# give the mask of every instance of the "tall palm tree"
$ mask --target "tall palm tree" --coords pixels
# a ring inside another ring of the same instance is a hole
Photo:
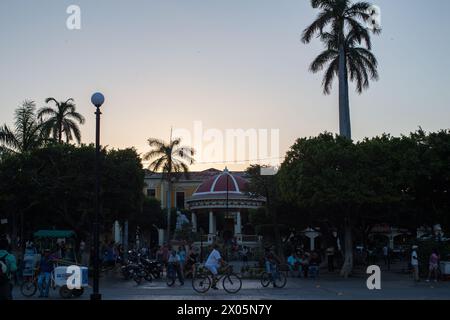
[[[68,144],[75,137],[78,144],[81,142],[81,134],[79,126],[85,122],[85,118],[80,113],[76,112],[76,107],[72,98],[65,101],[58,102],[55,98],[47,98],[45,103],[53,102],[57,108],[45,107],[40,109],[38,113],[38,118],[43,121],[43,129],[47,134],[48,136],[52,136],[58,143],[62,143],[63,137],[64,135]]]
[[[41,130],[43,128],[37,119],[35,113],[36,106],[34,101],[26,100],[15,111],[15,117],[14,128],[10,128],[6,124],[0,127],[0,154],[9,153],[25,153],[40,147],[44,144],[45,140]]]
[[[371,50],[369,32],[362,24],[370,18],[368,12],[371,7],[371,3],[363,2],[352,3],[350,0],[311,0],[312,7],[320,11],[315,21],[303,31],[302,41],[308,44],[317,33],[325,42],[328,47],[331,40],[324,36],[324,31],[328,26],[330,29],[329,35],[336,39],[333,41],[332,52],[327,50],[318,57],[310,70],[320,70],[320,66],[326,62],[331,60],[330,56],[337,59],[333,59],[325,76],[324,85],[324,93],[329,94],[334,74],[338,75],[339,83],[339,119],[340,135],[345,137],[351,140],[351,131],[348,86],[348,75],[350,74],[352,80],[356,79],[357,83],[362,86],[356,88],[359,93],[368,86],[365,75],[368,70],[371,74],[371,78],[376,79],[372,71],[371,65],[377,67],[374,61],[367,61],[368,57],[367,53],[354,49],[352,54],[348,53],[348,49],[354,47],[357,42],[365,41],[367,46],[367,50]],[[378,33],[381,31],[374,28],[373,33]],[[353,34],[352,38],[348,39],[351,32]],[[350,54],[354,59],[349,60]]]
[[[368,12],[371,7],[371,3],[363,2],[353,3],[349,0],[311,0],[312,8],[320,10],[316,20],[303,31],[302,38],[303,43],[309,43],[317,34],[327,48],[313,62],[309,68],[313,73],[323,69],[328,62],[328,66],[323,81],[324,93],[329,95],[333,79],[337,74],[339,81],[339,121],[340,135],[351,140],[351,130],[348,85],[348,77],[356,82],[356,90],[360,93],[369,86],[369,79],[378,79],[377,62],[371,51],[371,44],[369,31],[363,25],[370,17]],[[352,226],[350,212],[346,212],[344,223],[344,242],[345,252],[344,263],[341,270],[341,275],[346,277],[351,273],[353,266],[353,251]],[[375,34],[379,33],[380,29],[372,29]],[[366,48],[357,46],[363,44]]]
[[[167,194],[167,239],[170,240],[171,212],[171,191],[173,182],[182,175],[188,176],[189,170],[188,164],[194,164],[194,158],[195,152],[193,148],[184,146],[181,146],[181,139],[179,138],[172,140],[168,143],[158,139],[151,138],[148,139],[148,143],[152,150],[145,154],[144,153],[143,159],[147,161],[152,161],[148,167],[152,171],[162,173],[162,179],[167,182],[168,187]]]
[[[369,87],[369,80],[378,80],[379,77],[377,69],[378,63],[376,58],[370,50],[371,46],[370,38],[366,29],[361,32],[356,32],[352,30],[347,35],[344,44],[346,64],[347,65],[346,72],[350,74],[350,80],[356,82],[356,91],[360,94]],[[320,54],[310,65],[310,71],[316,73],[324,69],[328,65],[323,78],[323,86],[324,94],[330,94],[332,87],[332,83],[335,77],[339,75],[339,62],[340,58],[339,51],[339,43],[337,35],[330,33],[323,33],[320,38],[326,45],[327,49]],[[359,46],[365,41],[366,48]]]

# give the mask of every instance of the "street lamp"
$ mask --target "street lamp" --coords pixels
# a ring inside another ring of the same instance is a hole
[[[100,108],[103,104],[105,100],[104,95],[98,92],[92,95],[91,100],[92,104],[96,107],[96,140],[95,145],[96,149],[95,158],[95,213],[93,226],[94,240],[94,271],[93,288],[93,292],[90,297],[91,300],[101,300],[101,295],[99,292],[99,268],[100,270],[99,261],[99,218],[101,209],[100,196],[100,127],[100,119],[101,113]]]

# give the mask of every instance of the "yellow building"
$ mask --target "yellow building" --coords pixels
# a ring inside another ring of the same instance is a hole
[[[172,189],[170,201],[170,206],[175,208],[182,209],[187,208],[187,201],[195,192],[202,183],[221,173],[222,172],[214,168],[202,171],[189,173],[188,178],[183,175],[172,183]],[[162,179],[162,174],[148,171],[145,176],[145,188],[144,192],[147,196],[157,198],[161,203],[162,208],[167,208],[168,204],[167,198],[168,194],[168,183]]]

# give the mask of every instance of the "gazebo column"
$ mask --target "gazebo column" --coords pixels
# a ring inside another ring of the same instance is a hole
[[[237,211],[235,214],[235,226],[234,224],[235,229],[234,231],[236,239],[237,239],[238,243],[242,243],[242,226],[241,215],[240,211]]]
[[[211,210],[209,213],[209,227],[208,242],[210,243],[214,242],[216,231],[216,221],[215,216],[213,211]]]
[[[196,213],[192,213],[191,221],[192,223],[192,232],[196,233],[198,228],[197,223],[197,217]]]

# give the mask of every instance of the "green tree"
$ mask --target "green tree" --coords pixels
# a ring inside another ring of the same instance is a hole
[[[321,134],[317,138],[307,139],[299,139],[287,154],[286,160],[282,165],[279,173],[281,193],[285,200],[296,202],[300,207],[305,206],[311,209],[316,209],[320,208],[319,212],[325,212],[332,207],[336,223],[340,223],[344,230],[345,242],[345,262],[342,269],[343,276],[348,276],[352,270],[353,262],[352,215],[358,202],[359,186],[360,182],[357,172],[358,161],[355,147],[351,141],[345,138],[339,137],[334,138],[331,134]]]
[[[36,107],[34,101],[25,100],[22,105],[15,110],[15,119],[14,128],[12,129],[5,124],[4,126],[0,128],[0,154],[11,153],[26,153],[42,146],[45,141],[41,131],[42,127],[36,118],[35,111]]]
[[[363,26],[363,22],[369,18],[368,11],[371,5],[366,2],[359,2],[353,3],[348,0],[311,0],[311,6],[315,9],[321,9],[315,21],[303,31],[302,38],[303,43],[309,43],[317,33],[328,49],[319,55],[310,67],[311,71],[316,72],[322,69],[326,63],[330,62],[323,81],[324,91],[327,95],[330,91],[333,78],[337,74],[339,81],[339,112],[340,134],[351,140],[351,131],[348,86],[348,74],[352,80],[356,80],[358,93],[367,87],[369,75],[374,79],[378,77],[376,71],[376,61],[369,51],[371,47],[369,31]],[[360,44],[364,41],[368,50],[356,47],[355,44]],[[373,30],[377,33],[381,30]]]
[[[95,149],[93,145],[77,147],[69,144],[53,144],[25,154],[8,155],[0,164],[0,195],[0,212],[9,214],[12,220],[20,221],[26,234],[40,228],[66,228],[75,230],[80,237],[85,238],[90,234],[92,220],[95,189],[95,176],[93,163],[95,159]],[[101,196],[103,207],[101,219],[101,226],[104,231],[109,232],[113,221],[119,219],[129,219],[131,224],[136,215],[142,211],[144,175],[139,156],[134,149],[116,150],[109,150],[102,149],[102,159]]]
[[[46,103],[52,102],[55,104],[55,108],[47,107],[41,108],[38,113],[38,118],[43,121],[43,129],[47,135],[53,137],[58,143],[62,143],[64,135],[67,144],[75,138],[78,144],[81,142],[81,134],[79,126],[85,123],[85,119],[81,114],[76,111],[76,107],[72,98],[65,101],[58,102],[55,98],[47,98]]]
[[[416,145],[418,157],[417,163],[415,168],[416,180],[409,192],[414,199],[416,208],[420,208],[418,213],[425,213],[423,223],[430,225],[439,223],[450,228],[450,218],[449,214],[450,206],[450,199],[449,195],[450,189],[450,130],[444,130],[427,134],[421,129],[416,132],[411,134],[410,138]]]
[[[167,239],[170,240],[171,216],[171,204],[172,184],[182,175],[188,176],[189,170],[188,164],[193,164],[195,152],[193,148],[181,145],[181,139],[179,138],[174,139],[167,143],[158,139],[152,138],[148,139],[148,143],[152,150],[145,154],[144,153],[143,159],[147,161],[153,161],[148,165],[149,170],[162,173],[162,179],[168,184],[167,197]]]

